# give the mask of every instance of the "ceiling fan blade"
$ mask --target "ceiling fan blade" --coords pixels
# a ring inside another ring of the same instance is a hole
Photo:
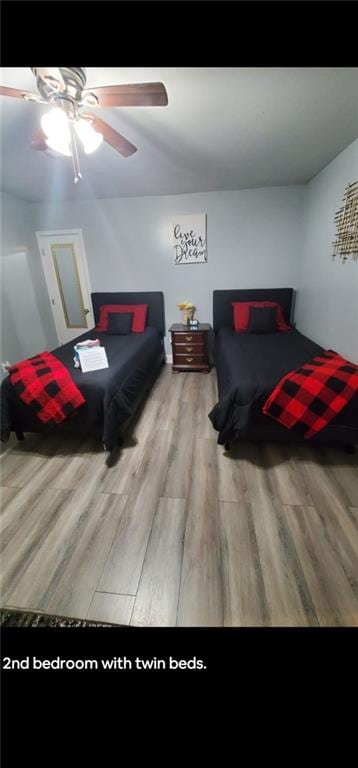
[[[46,142],[46,135],[41,127],[35,131],[31,141],[30,148],[35,150],[44,151],[48,150],[49,148]]]
[[[119,106],[117,107],[134,106],[166,106],[168,103],[168,98],[165,86],[161,83],[144,83],[142,84],[133,84],[99,87],[84,91],[82,96],[84,103],[88,103],[91,106],[108,107]],[[90,98],[93,93],[97,100],[90,101]]]
[[[0,86],[0,95],[18,98],[22,98],[28,101],[33,101],[41,103],[44,103],[40,96],[34,93],[20,90],[3,86]]]
[[[107,123],[101,119],[94,115],[88,113],[80,115],[84,118],[89,119],[94,130],[102,134],[105,141],[123,156],[127,157],[133,154],[137,151],[137,147],[136,147]]]

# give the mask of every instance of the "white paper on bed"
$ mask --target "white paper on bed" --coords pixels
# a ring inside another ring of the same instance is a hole
[[[104,347],[97,346],[90,348],[81,350],[77,350],[79,356],[82,372],[88,372],[103,369],[109,367],[108,361]]]

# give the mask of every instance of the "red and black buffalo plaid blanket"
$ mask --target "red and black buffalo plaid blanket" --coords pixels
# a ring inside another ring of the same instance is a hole
[[[283,377],[266,401],[262,409],[265,414],[274,418],[287,428],[298,427],[303,433],[305,439],[311,438],[326,426],[347,404],[358,391],[358,366],[351,363],[329,349],[301,367]]]
[[[33,410],[40,421],[48,424],[59,423],[63,421],[85,402],[84,397],[74,383],[67,369],[54,355],[46,351],[33,357],[11,366],[8,369],[11,385],[23,402]]]

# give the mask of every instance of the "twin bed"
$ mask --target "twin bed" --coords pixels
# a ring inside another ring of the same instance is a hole
[[[70,418],[55,427],[49,427],[40,422],[36,416],[20,399],[11,386],[7,377],[2,383],[2,435],[15,431],[20,440],[24,432],[36,432],[49,433],[55,430],[62,433],[71,432],[80,435],[94,435],[101,439],[105,449],[112,451],[120,441],[123,432],[159,373],[165,358],[163,338],[165,334],[164,301],[162,292],[112,292],[91,294],[96,325],[99,323],[101,305],[126,304],[148,304],[148,309],[145,330],[141,333],[131,333],[127,335],[113,335],[93,329],[54,350],[52,354],[64,364],[86,401]],[[106,350],[109,365],[107,369],[84,373],[79,369],[73,368],[74,344],[89,338],[98,338]]]
[[[107,450],[111,451],[117,446],[126,427],[158,375],[165,360],[164,342],[165,330],[163,292],[112,292],[91,294],[96,326],[100,320],[100,306],[118,304],[148,304],[148,309],[145,330],[141,333],[130,333],[126,335],[113,335],[94,329],[54,350],[53,354],[66,366],[75,384],[85,398],[85,403],[72,416],[54,429],[64,433],[73,431],[77,434],[98,436]],[[218,433],[218,443],[230,447],[233,442],[242,438],[263,441],[292,442],[303,438],[293,430],[289,430],[261,412],[263,404],[278,382],[284,375],[302,365],[321,353],[323,349],[292,327],[288,331],[269,334],[237,333],[233,328],[233,313],[232,302],[265,301],[277,302],[282,308],[285,321],[289,324],[293,316],[293,289],[218,290],[213,293],[213,321],[215,336],[214,361],[217,373],[219,400],[208,416]],[[46,427],[16,394],[7,377],[2,383],[2,438],[14,430],[20,440],[25,432],[52,432],[54,427]],[[358,393],[348,405],[311,442],[333,442],[353,448],[358,441]],[[99,338],[107,353],[109,368],[84,374],[73,366],[74,344],[87,338]]]
[[[218,443],[229,449],[233,442],[242,438],[257,441],[294,442],[303,438],[294,430],[288,429],[262,413],[262,405],[282,377],[323,352],[322,348],[303,335],[293,327],[288,331],[269,334],[236,333],[233,327],[233,311],[232,302],[267,301],[277,302],[282,308],[285,320],[289,324],[293,314],[293,301],[294,293],[292,289],[218,290],[213,293],[213,321],[215,336],[214,361],[217,373],[219,401],[208,416],[218,433]],[[349,404],[320,432],[309,442],[314,443],[337,443],[353,449],[358,440],[358,393]]]

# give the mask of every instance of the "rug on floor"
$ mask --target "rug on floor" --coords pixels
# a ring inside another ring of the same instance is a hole
[[[66,617],[46,614],[39,612],[33,612],[11,609],[0,609],[0,625],[6,627],[43,627],[47,626],[54,627],[116,627],[121,626],[109,623]]]

